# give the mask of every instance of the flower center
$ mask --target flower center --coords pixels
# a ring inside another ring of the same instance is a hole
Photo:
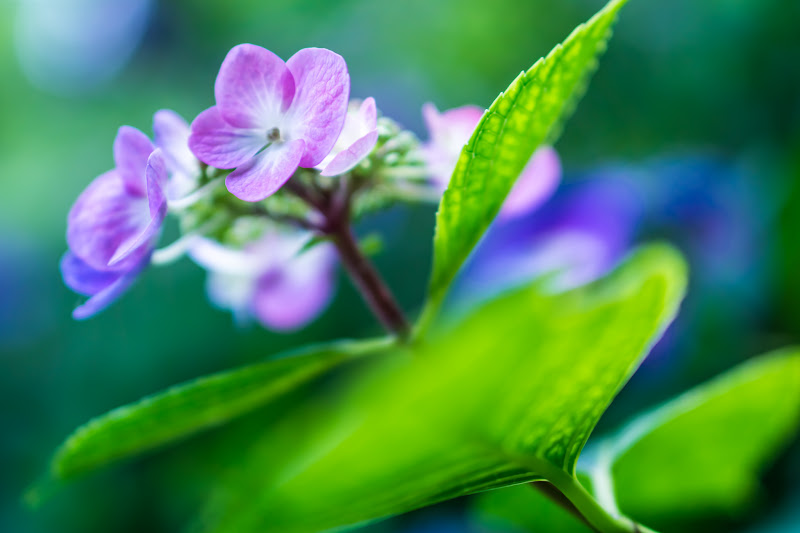
[[[267,130],[266,136],[267,140],[271,142],[275,142],[281,140],[281,136],[280,131],[277,127],[270,128],[272,129]]]

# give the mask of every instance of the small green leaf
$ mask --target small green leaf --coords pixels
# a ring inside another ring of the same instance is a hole
[[[499,210],[504,200],[537,147],[553,136],[585,90],[590,76],[596,68],[598,56],[605,50],[617,13],[627,0],[612,0],[586,24],[578,26],[566,40],[515,79],[504,93],[500,94],[480,121],[468,144],[464,147],[437,214],[434,242],[434,264],[429,290],[429,299],[422,316],[421,328],[425,327],[436,313],[452,280]]]
[[[536,286],[519,289],[483,307],[450,332],[397,357],[381,358],[388,365],[377,376],[356,381],[337,399],[326,398],[313,408],[314,417],[304,419],[303,408],[287,414],[285,427],[271,427],[255,454],[243,457],[239,477],[224,484],[203,521],[206,528],[217,532],[316,531],[355,524],[407,511],[466,494],[546,478],[563,489],[582,491],[573,476],[576,459],[600,416],[677,311],[685,286],[685,264],[672,248],[654,246],[639,251],[609,277],[582,288],[560,294],[541,293]],[[626,526],[596,507],[589,509],[608,531],[627,531]]]
[[[320,375],[343,362],[358,357],[387,350],[392,344],[387,338],[362,341],[347,341],[311,347],[260,363],[194,380],[177,386],[129,405],[123,406],[92,420],[75,431],[56,452],[51,467],[52,476],[57,479],[65,479],[120,459],[132,456],[228,421],[261,406],[280,395]]]
[[[769,463],[797,432],[800,425],[800,349],[790,349],[754,359],[634,420],[614,437],[597,446],[598,459],[591,473],[597,497],[609,507],[617,505],[623,513],[660,530],[684,531],[687,523],[705,519],[736,518],[748,509],[759,489],[759,476]]]

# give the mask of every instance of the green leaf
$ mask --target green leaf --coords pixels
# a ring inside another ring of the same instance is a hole
[[[361,341],[346,341],[309,347],[275,359],[198,379],[176,386],[132,404],[121,407],[92,420],[75,431],[56,452],[51,467],[52,476],[57,479],[65,479],[123,458],[129,457],[185,437],[207,428],[221,424],[261,406],[282,394],[305,383],[347,360],[387,350],[391,345],[391,341],[384,339]]]
[[[671,248],[655,246],[639,251],[609,277],[585,287],[561,294],[544,293],[536,286],[519,289],[483,307],[445,335],[383,359],[380,371],[352,382],[338,399],[325,398],[287,414],[284,427],[273,427],[240,466],[239,474],[223,485],[202,522],[211,531],[317,531],[381,518],[474,492],[545,478],[584,503],[584,510],[606,531],[626,531],[626,524],[604,515],[573,478],[575,463],[583,445],[605,409],[675,314],[685,288],[685,264]]]
[[[789,349],[754,359],[634,420],[614,437],[598,446],[598,458],[592,471],[593,483],[599,499],[613,509],[616,503],[624,513],[660,530],[685,531],[688,523],[717,518],[733,519],[745,512],[758,494],[760,473],[797,432],[800,427],[800,349]]]
[[[547,140],[551,140],[586,88],[589,78],[596,68],[598,56],[605,50],[617,13],[627,0],[612,0],[586,24],[578,26],[566,40],[515,79],[504,93],[500,94],[483,117],[462,152],[437,214],[434,242],[434,260],[428,300],[421,322],[423,328],[434,318],[449,286],[462,264],[496,215],[511,188],[537,147]]]

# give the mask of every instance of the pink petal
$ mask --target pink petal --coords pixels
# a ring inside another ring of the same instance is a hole
[[[153,128],[156,146],[162,149],[169,170],[173,173],[180,173],[188,175],[194,175],[199,171],[198,162],[189,148],[188,142],[191,131],[189,124],[179,115],[171,110],[163,109],[156,112],[153,119]]]
[[[333,268],[335,260],[333,249],[327,245],[319,245],[267,272],[258,280],[253,298],[253,311],[260,322],[268,328],[284,331],[293,330],[303,326],[320,314],[328,305],[333,294],[334,284]]]
[[[196,117],[191,126],[191,134],[189,140],[189,147],[198,159],[207,164],[217,168],[226,169],[234,168],[249,160],[264,147],[267,142],[263,131],[238,128],[229,125],[223,120],[218,108],[214,106],[204,111]]]
[[[253,202],[262,200],[274,193],[294,174],[305,150],[305,142],[299,138],[291,141],[274,143],[245,163],[240,166],[226,178],[226,185],[229,191],[240,199]]]
[[[151,218],[149,223],[134,240],[118,249],[107,264],[112,267],[124,260],[140,247],[149,247],[149,245],[161,228],[167,211],[167,203],[163,188],[166,182],[167,174],[164,158],[159,148],[149,158],[146,169],[146,177],[148,189],[148,204]]]
[[[376,103],[373,97],[367,97],[362,103],[358,111],[360,122],[367,130],[372,130],[377,128],[377,110]]]
[[[131,194],[118,171],[113,170],[98,177],[86,188],[73,205],[68,217],[67,240],[72,252],[91,267],[98,270],[109,270],[109,262],[120,248],[128,249],[129,243],[134,242],[150,223],[152,219],[147,198]],[[149,247],[140,247],[130,252],[127,258],[115,266],[114,270],[123,270],[131,268],[150,252]]]
[[[378,132],[373,130],[359,139],[349,147],[335,155],[331,161],[326,165],[320,173],[323,176],[333,176],[345,173],[354,167],[371,152],[378,140]]]
[[[149,156],[155,148],[147,136],[137,129],[129,126],[121,126],[118,131],[113,148],[115,164],[119,174],[131,192],[144,196],[146,192],[146,186],[144,178],[144,171]]]
[[[343,127],[346,114],[350,88],[350,79],[344,59],[330,50],[318,48],[307,48],[299,51],[286,62],[295,80],[296,92],[284,123],[290,139],[302,139],[306,141],[305,151],[299,165],[309,169],[320,163],[332,149]]]
[[[556,151],[552,147],[544,146],[536,150],[507,197],[500,211],[500,216],[505,219],[510,219],[525,215],[536,209],[552,196],[560,181],[562,172],[560,160]]]
[[[423,107],[423,116],[430,135],[430,142],[451,153],[455,151],[457,157],[463,147],[468,141],[484,112],[480,107],[468,105],[456,108],[440,113],[433,103],[425,103]]]
[[[222,64],[215,85],[216,102],[223,119],[232,126],[240,128],[255,128],[266,129],[279,126],[281,117],[288,108],[295,93],[295,80],[283,60],[271,52],[261,47],[250,44],[241,44],[230,50]]]
[[[465,106],[453,109],[440,113],[432,103],[425,103],[422,112],[429,134],[429,141],[423,145],[422,150],[431,176],[441,190],[446,189],[456,165],[463,146],[467,143],[471,135],[481,118],[483,113],[481,109],[475,106]]]

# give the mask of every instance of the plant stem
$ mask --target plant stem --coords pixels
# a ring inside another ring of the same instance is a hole
[[[386,329],[402,340],[408,340],[410,332],[410,326],[388,287],[370,261],[362,252],[352,231],[350,223],[350,213],[353,194],[358,190],[359,184],[350,180],[345,176],[341,176],[333,189],[325,189],[315,182],[310,184],[304,183],[300,180],[290,179],[286,185],[287,190],[302,200],[319,213],[324,220],[323,224],[312,226],[318,233],[331,238],[338,251],[341,260],[350,277],[371,310]]]
[[[371,263],[361,251],[355,238],[348,224],[340,224],[329,232],[338,251],[343,264],[354,283],[373,312],[388,331],[403,339],[407,338],[410,330],[409,325],[387,286]]]
[[[533,488],[542,494],[554,503],[577,518],[579,520],[587,526],[594,530],[595,529],[568,498],[550,483],[546,481],[535,481],[528,484]]]
[[[651,531],[628,519],[612,516],[595,500],[575,478],[564,473],[563,478],[553,483],[593,528],[602,533],[644,533]]]
[[[560,469],[543,461],[537,461],[537,465],[529,464],[532,470],[541,473],[568,501],[570,506],[565,508],[578,516],[597,532],[604,533],[654,533],[653,531],[624,517],[614,516],[601,506],[597,501],[578,481],[575,477]],[[541,490],[537,483],[531,483],[534,488]],[[523,464],[530,463],[523,459],[519,462]],[[546,494],[549,498],[553,499],[552,494]],[[563,506],[564,502],[557,502]]]

